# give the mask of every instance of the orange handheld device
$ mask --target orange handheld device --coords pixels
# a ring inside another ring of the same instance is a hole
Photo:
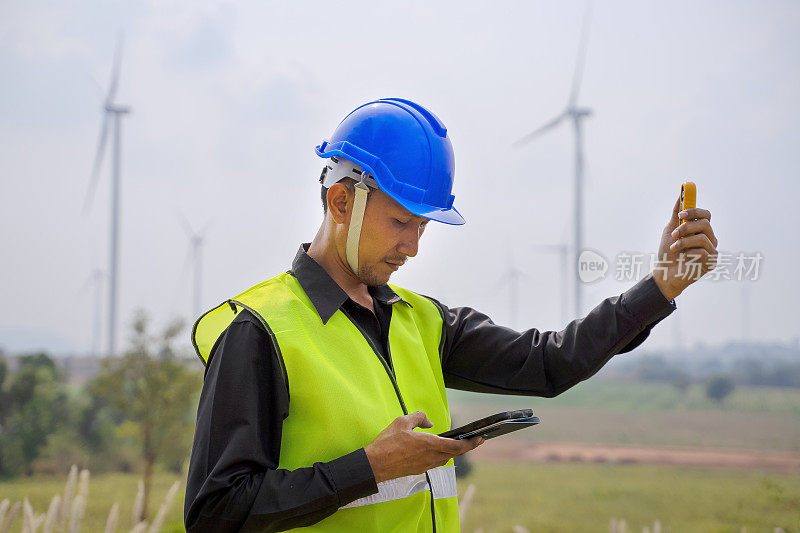
[[[680,209],[682,211],[687,209],[696,207],[696,186],[694,182],[690,181],[687,181],[681,184]],[[687,219],[680,218],[680,225],[688,220]]]

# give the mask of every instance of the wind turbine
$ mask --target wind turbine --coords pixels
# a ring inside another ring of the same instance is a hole
[[[92,335],[91,356],[98,357],[100,353],[101,335],[102,289],[104,274],[101,269],[94,269],[91,274],[87,279],[80,291],[81,293],[86,291],[91,285],[92,289],[94,302]]]
[[[554,118],[514,143],[515,148],[527,144],[541,135],[553,129],[563,122],[569,120],[573,124],[575,151],[574,173],[575,172],[573,213],[574,217],[573,227],[574,233],[573,251],[574,255],[574,310],[575,316],[580,316],[582,312],[582,288],[579,276],[579,267],[578,260],[583,244],[582,220],[583,216],[582,195],[584,163],[582,131],[583,131],[582,121],[592,114],[592,109],[577,105],[588,39],[588,32],[591,13],[590,6],[588,3],[585,13],[576,63],[574,71],[571,89],[566,108]]]
[[[509,266],[505,273],[496,281],[492,289],[492,292],[503,285],[508,285],[508,293],[509,327],[514,328],[518,328],[518,316],[519,306],[518,302],[519,292],[519,282],[521,277],[525,276],[524,272],[516,268],[512,253],[508,263]]]
[[[99,177],[108,136],[109,124],[113,127],[113,141],[110,228],[109,273],[108,340],[108,355],[114,355],[116,351],[116,323],[118,276],[119,233],[120,185],[120,150],[121,118],[130,112],[130,107],[117,105],[115,99],[119,78],[122,38],[117,43],[109,88],[103,107],[103,116],[99,141],[94,163],[92,175],[84,206],[84,213],[90,207]]]
[[[568,300],[567,271],[568,259],[570,251],[570,246],[566,244],[539,244],[533,246],[534,250],[545,252],[558,254],[560,261],[560,271],[562,300],[561,307],[562,323],[567,325],[568,319]]]
[[[187,264],[190,259],[193,266],[193,281],[192,310],[193,314],[192,321],[199,317],[202,311],[201,306],[202,272],[202,247],[204,243],[205,234],[208,228],[208,224],[200,232],[195,232],[191,225],[185,217],[181,216],[184,228],[190,241],[190,248],[187,255]]]

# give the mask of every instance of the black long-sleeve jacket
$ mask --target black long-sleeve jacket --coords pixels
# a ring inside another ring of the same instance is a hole
[[[184,507],[185,526],[189,532],[276,531],[314,524],[350,502],[379,491],[363,447],[334,460],[295,470],[278,469],[283,421],[288,415],[290,397],[280,366],[261,321],[245,310],[240,313],[216,342],[209,360],[199,404]],[[451,309],[432,299],[442,309],[446,336],[442,362],[445,385],[450,388],[491,393],[553,397],[594,374],[615,354],[630,351],[645,340],[653,326],[676,309],[674,301],[667,301],[650,274],[621,295],[604,299],[585,317],[571,321],[562,331],[540,331],[534,328],[519,332],[493,323],[486,315],[465,306]],[[370,287],[375,313],[354,302],[307,253],[308,242],[299,249],[290,270],[309,297],[324,323],[342,307],[389,359],[387,344],[392,305],[402,299],[387,286]]]

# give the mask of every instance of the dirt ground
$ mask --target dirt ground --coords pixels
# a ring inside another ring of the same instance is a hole
[[[560,442],[540,443],[516,439],[497,438],[489,441],[470,453],[470,459],[483,462],[500,461],[544,462],[575,462],[598,463],[610,462],[620,464],[654,464],[721,467],[775,470],[783,472],[800,472],[800,453],[794,452],[737,450],[679,447],[647,447],[598,445]]]

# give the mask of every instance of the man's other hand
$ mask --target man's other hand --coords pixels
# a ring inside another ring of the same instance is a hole
[[[432,468],[445,465],[450,458],[459,456],[475,448],[485,441],[480,437],[464,440],[458,440],[440,437],[434,434],[414,431],[415,427],[430,428],[434,425],[421,410],[397,418],[378,435],[365,449],[377,483],[395,478],[422,473]]]
[[[696,207],[680,212],[680,195],[676,202],[670,219],[663,232],[658,252],[658,259],[653,272],[653,277],[660,290],[668,300],[672,300],[691,284],[716,267],[718,242],[710,223],[711,217],[710,211]],[[679,217],[687,221],[680,225]]]

